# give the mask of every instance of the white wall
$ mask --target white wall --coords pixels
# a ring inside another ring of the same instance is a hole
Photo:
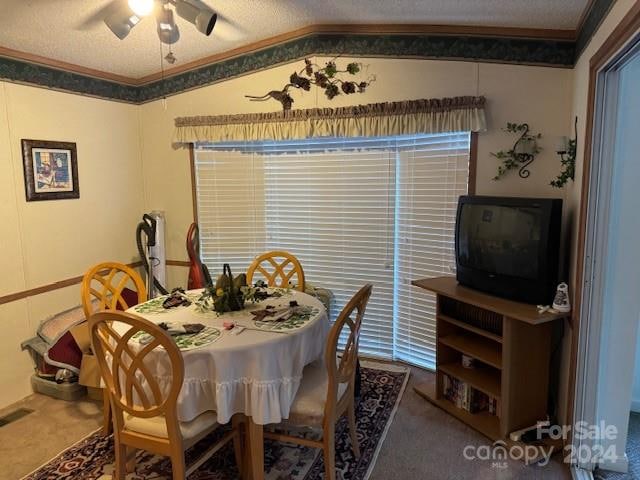
[[[549,182],[560,172],[559,158],[554,151],[556,137],[571,134],[573,127],[571,111],[573,71],[568,69],[451,61],[365,58],[356,60],[368,65],[368,72],[376,75],[376,81],[368,89],[366,94],[338,97],[330,102],[319,92],[294,92],[294,108],[335,107],[364,103],[473,95],[485,95],[487,100],[488,131],[480,134],[478,145],[477,194],[565,198],[567,188],[560,190],[549,186]],[[145,173],[145,210],[160,209],[166,212],[168,225],[167,236],[167,259],[186,259],[184,240],[188,226],[192,221],[192,206],[189,155],[186,150],[173,150],[169,144],[174,128],[174,118],[183,116],[252,113],[278,110],[280,104],[274,101],[250,102],[243,95],[261,95],[272,89],[280,88],[301,62],[279,66],[168,98],[166,102],[156,101],[141,106],[142,132],[142,154]],[[528,122],[534,131],[542,133],[541,146],[543,150],[531,166],[531,177],[522,180],[514,171],[499,181],[492,181],[499,163],[490,153],[512,147],[515,137],[502,131],[507,122]],[[566,400],[568,356],[563,361],[559,396],[560,418],[564,420]],[[186,285],[187,270],[180,267],[169,267],[168,272],[168,286]],[[574,205],[566,205],[564,209],[565,220],[572,218]],[[341,58],[340,62],[350,62],[352,58]],[[329,60],[318,57],[317,63]]]
[[[0,82],[0,296],[6,295],[81,275],[93,264],[105,260],[132,261],[135,257],[135,228],[142,211],[143,202],[139,136],[138,107],[43,89]],[[0,408],[31,393],[29,378],[33,370],[29,354],[20,351],[19,343],[33,336],[40,321],[50,315],[80,303],[80,285],[76,285],[0,306]],[[80,199],[26,202],[20,139],[32,139],[72,141],[77,143]]]
[[[260,94],[282,85],[297,64],[276,67],[168,98],[165,109],[161,100],[137,107],[0,82],[0,164],[4,172],[0,179],[0,246],[3,252],[2,267],[10,274],[0,277],[0,295],[81,274],[90,263],[110,257],[129,262],[135,255],[132,233],[142,211],[165,210],[167,219],[167,258],[178,260],[186,259],[184,243],[187,228],[192,219],[191,187],[188,151],[171,149],[174,117],[278,110],[276,102],[254,103],[244,98],[244,94]],[[579,114],[580,141],[583,137],[588,58],[633,2],[619,0],[574,71],[566,69],[450,61],[394,59],[361,59],[378,78],[367,93],[328,101],[320,94],[296,92],[294,108],[471,95],[486,95],[489,130],[479,137],[477,193],[482,194],[558,197],[566,196],[565,217],[575,219],[581,170],[579,158],[576,184],[558,191],[547,184],[560,171],[559,159],[553,151],[556,136],[572,134],[572,112]],[[80,163],[81,200],[68,201],[27,204],[24,199],[19,140],[29,138],[77,140]],[[0,318],[7,333],[0,342],[0,386],[14,385],[0,392],[0,407],[28,392],[29,359],[17,349],[20,341],[32,334],[38,321],[47,314],[79,302],[77,286],[0,306]],[[530,179],[520,179],[515,171],[498,183],[491,180],[499,163],[489,153],[510,147],[515,138],[499,130],[508,122],[526,122],[543,134],[541,154],[532,165]],[[98,197],[111,196],[115,199],[111,210],[122,213],[118,222],[113,216],[97,220],[95,215],[102,207]],[[169,286],[186,284],[186,268],[169,267]],[[43,238],[53,235],[56,257],[51,258],[39,248]],[[76,222],[89,227],[86,236],[78,233]],[[65,204],[60,226],[53,220]],[[90,166],[83,163],[89,154],[95,161]],[[66,244],[73,255],[60,252]],[[12,175],[3,175],[8,168]]]
[[[569,134],[570,122],[572,71],[567,69],[491,64],[478,64],[473,62],[359,58],[377,78],[365,94],[339,97],[330,102],[319,92],[294,92],[294,108],[335,107],[363,103],[472,95],[487,96],[488,131],[479,136],[477,187],[478,194],[561,197],[565,193],[547,185],[560,171],[559,158],[554,152],[555,137]],[[142,132],[142,151],[145,174],[145,210],[160,209],[166,212],[168,225],[167,238],[167,256],[172,259],[186,259],[184,240],[188,226],[192,219],[192,207],[189,156],[186,150],[172,150],[170,143],[174,128],[174,118],[181,116],[247,113],[279,110],[280,104],[274,101],[250,102],[243,95],[260,95],[272,89],[281,88],[292,72],[300,66],[300,61],[294,64],[279,66],[167,98],[166,109],[160,100],[141,106]],[[532,173],[530,179],[520,179],[515,171],[496,183],[492,179],[499,163],[489,153],[510,148],[515,140],[514,136],[500,131],[509,122],[528,122],[534,130],[543,134],[541,144],[543,151],[531,166]],[[186,269],[169,268],[169,285],[186,284]],[[348,63],[352,58],[341,58],[340,62]],[[317,63],[328,59],[318,58]]]

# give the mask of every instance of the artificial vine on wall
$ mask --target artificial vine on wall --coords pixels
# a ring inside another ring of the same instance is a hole
[[[343,71],[338,68],[335,59],[328,62],[322,67],[305,58],[305,67],[298,72],[294,72],[290,75],[288,83],[280,90],[273,90],[262,96],[256,96],[244,95],[252,101],[264,101],[272,99],[279,101],[282,105],[284,110],[290,110],[294,101],[289,92],[291,88],[309,91],[313,85],[323,90],[329,101],[341,94],[349,95],[356,93],[364,93],[369,85],[374,81],[375,77],[371,76],[365,80],[355,81],[340,78],[346,74],[354,76],[361,72],[363,64],[356,62],[348,63]]]
[[[509,171],[513,169],[519,168],[519,176],[522,178],[529,178],[530,172],[527,168],[541,150],[537,142],[542,136],[540,133],[534,134],[529,133],[530,129],[529,125],[525,123],[520,124],[508,122],[506,128],[502,130],[509,133],[521,134],[510,150],[503,150],[490,154],[503,162],[499,167],[496,175],[492,180],[498,180]]]

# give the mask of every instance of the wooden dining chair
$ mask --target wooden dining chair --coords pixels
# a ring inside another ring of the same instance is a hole
[[[293,255],[285,251],[271,251],[260,255],[256,258],[249,267],[247,273],[247,284],[252,285],[254,274],[257,272],[261,274],[268,286],[286,288],[292,286],[296,289],[303,292],[305,291],[305,280],[303,268],[297,258]],[[295,275],[297,282],[292,282]]]
[[[89,320],[90,333],[99,365],[111,400],[114,420],[115,456],[115,480],[124,480],[127,470],[132,471],[135,465],[135,451],[142,448],[153,453],[171,457],[173,480],[184,480],[228,442],[233,440],[238,469],[241,469],[241,451],[239,427],[235,426],[187,468],[184,452],[218,427],[216,412],[210,411],[203,413],[190,422],[180,422],[177,417],[177,400],[184,381],[184,364],[182,354],[172,338],[158,326],[139,316],[117,311],[104,311],[92,315]],[[149,361],[166,363],[166,383],[161,386],[148,367]],[[146,334],[150,340],[139,348],[133,349],[128,341],[139,332]],[[128,330],[120,335],[114,327],[117,321],[119,327],[126,326]],[[162,355],[161,359],[153,358],[154,355]]]
[[[335,424],[346,413],[348,418],[349,430],[354,455],[358,458],[360,453],[356,429],[354,390],[356,365],[358,355],[359,339],[361,324],[372,289],[372,284],[367,284],[358,291],[341,311],[329,334],[325,351],[324,365],[319,361],[307,366],[304,371],[302,380],[286,421],[286,425],[322,427],[322,436],[321,440],[312,440],[281,433],[265,433],[265,438],[323,449],[326,480],[335,480]],[[348,328],[348,338],[342,354],[338,356],[338,342],[344,327]],[[355,318],[351,318],[355,310]]]
[[[134,269],[124,264],[116,262],[102,262],[91,267],[84,275],[81,286],[81,293],[84,312],[87,318],[97,311],[108,310],[125,310],[136,304],[146,301],[147,293],[143,279]],[[134,292],[133,298],[127,298],[127,292]]]
[[[124,264],[116,262],[102,262],[90,268],[83,277],[81,288],[81,298],[85,316],[87,319],[93,314],[99,311],[110,310],[125,310],[134,305],[146,301],[147,294],[144,282],[139,274],[132,268]],[[112,426],[110,410],[110,403],[108,393],[103,388],[103,431],[106,436],[111,432]]]

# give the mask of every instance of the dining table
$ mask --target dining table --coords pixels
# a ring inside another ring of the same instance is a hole
[[[276,424],[288,418],[290,409],[300,384],[305,366],[323,357],[324,349],[330,326],[326,310],[322,302],[314,296],[292,289],[268,288],[269,297],[255,303],[247,302],[242,310],[218,314],[201,304],[202,289],[184,292],[190,304],[167,308],[162,305],[167,296],[161,296],[130,308],[126,311],[138,315],[156,324],[175,325],[198,324],[205,326],[199,333],[175,335],[174,339],[181,351],[184,362],[184,381],[177,403],[178,421],[187,422],[208,411],[215,411],[219,424],[227,424],[235,414],[244,419],[245,439],[244,449],[245,453],[244,477],[256,480],[264,479],[264,465],[263,426],[270,424]],[[156,356],[144,361],[162,388],[163,382],[169,385],[171,368],[166,352],[155,352]],[[286,320],[259,315],[257,311],[270,309],[281,311],[295,306]],[[136,334],[130,341],[131,348],[140,348],[144,343],[143,335]]]

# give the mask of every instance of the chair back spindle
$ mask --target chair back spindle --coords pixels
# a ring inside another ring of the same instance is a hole
[[[338,386],[343,383],[348,384],[348,395],[352,395],[355,385],[355,373],[358,356],[359,342],[362,320],[373,288],[372,284],[365,284],[344,307],[330,331],[325,352],[325,359],[328,376],[327,406],[336,405]],[[344,328],[348,328],[348,337],[342,354],[338,359],[338,343]]]
[[[305,288],[305,280],[303,268],[297,258],[293,255],[285,251],[271,251],[258,256],[249,267],[247,273],[247,283],[251,285],[256,272],[262,276],[269,287],[274,287],[287,288],[291,286],[300,291],[304,292]]]

